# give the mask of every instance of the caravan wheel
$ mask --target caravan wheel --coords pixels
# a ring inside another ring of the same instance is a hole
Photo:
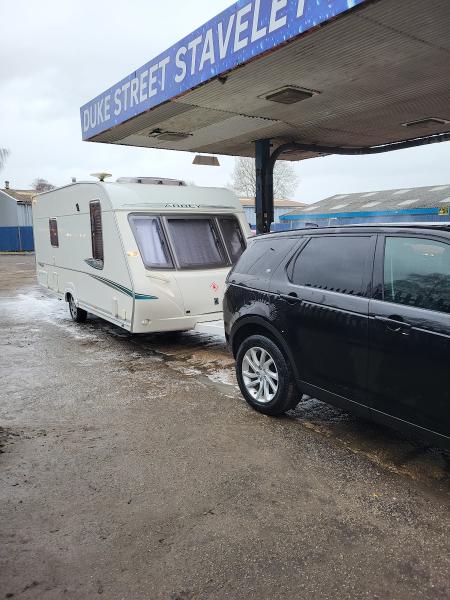
[[[74,299],[70,294],[68,298],[70,314],[74,322],[81,323],[85,322],[87,318],[87,311],[84,310],[76,306]]]

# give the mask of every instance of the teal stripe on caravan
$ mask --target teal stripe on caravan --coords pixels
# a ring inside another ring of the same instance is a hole
[[[150,295],[135,293],[137,294],[133,294],[132,290],[129,289],[117,283],[102,277],[96,275],[90,274],[90,276],[99,281],[112,288],[138,300],[153,300],[158,299],[158,297]]]

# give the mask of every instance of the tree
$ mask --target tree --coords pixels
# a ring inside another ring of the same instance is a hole
[[[34,190],[39,193],[49,191],[55,189],[56,186],[50,183],[45,179],[41,178],[36,178],[31,185]]]
[[[5,148],[0,148],[0,170],[1,170],[6,162],[6,160],[9,154],[9,151]]]
[[[254,158],[238,157],[235,161],[235,165],[230,186],[234,189],[237,194],[243,197],[252,198],[256,198],[256,171]],[[299,180],[291,163],[284,161],[277,161],[275,165],[273,185],[274,189],[274,198],[281,199],[286,199],[294,193],[298,185]]]

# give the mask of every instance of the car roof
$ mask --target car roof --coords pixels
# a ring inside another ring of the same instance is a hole
[[[313,235],[321,233],[353,233],[357,231],[360,233],[366,232],[377,233],[383,233],[396,231],[401,232],[409,231],[417,233],[419,231],[426,233],[432,233],[438,231],[450,234],[450,222],[436,223],[438,222],[428,223],[410,222],[412,223],[386,223],[358,224],[341,226],[319,227],[307,227],[296,229],[287,230],[280,232],[275,232],[259,235],[253,239],[268,239],[274,237],[289,237],[305,235]]]

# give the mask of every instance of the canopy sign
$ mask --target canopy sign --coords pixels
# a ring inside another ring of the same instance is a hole
[[[207,23],[81,108],[81,122],[83,139],[87,140],[199,85],[256,57],[366,1],[362,0],[240,0]]]

